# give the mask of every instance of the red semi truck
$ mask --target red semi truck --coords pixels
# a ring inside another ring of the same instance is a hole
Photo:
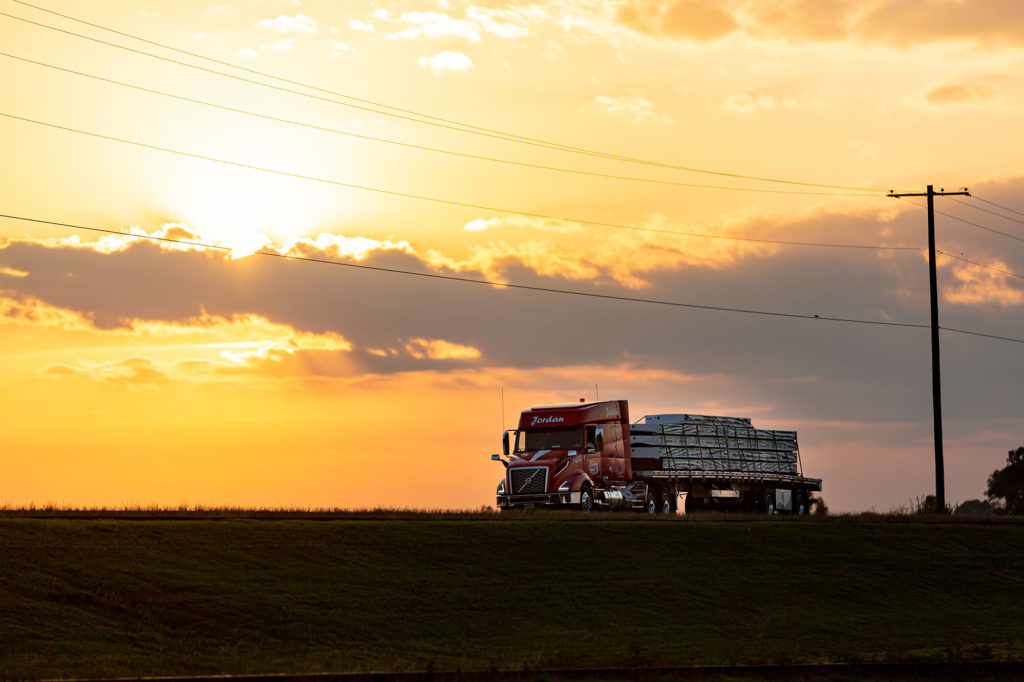
[[[574,404],[537,406],[522,412],[517,428],[503,434],[504,458],[497,453],[490,457],[505,464],[506,472],[497,489],[497,505],[502,509],[545,507],[565,507],[581,509],[642,510],[652,513],[676,513],[681,496],[686,511],[729,507],[752,511],[806,511],[812,491],[821,491],[821,479],[803,477],[795,431],[756,429],[749,419],[685,414],[649,415],[631,425],[626,400]]]

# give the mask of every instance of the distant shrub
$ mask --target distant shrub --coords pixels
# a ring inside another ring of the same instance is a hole
[[[959,515],[989,515],[995,512],[993,505],[989,501],[974,499],[963,501],[955,509],[954,514]]]
[[[926,495],[923,499],[917,498],[915,507],[912,513],[919,515],[933,514],[940,513],[951,514],[953,510],[951,506],[946,502],[945,508],[941,513],[938,509],[935,495]]]

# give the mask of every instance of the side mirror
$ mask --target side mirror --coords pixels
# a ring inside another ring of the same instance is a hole
[[[500,455],[496,453],[495,453],[491,455],[491,460],[494,461],[500,461],[507,469],[508,465],[508,462],[503,459],[502,459]]]
[[[502,444],[503,442],[503,451],[506,458],[509,457],[510,449],[510,443],[509,432],[507,431],[503,433]]]

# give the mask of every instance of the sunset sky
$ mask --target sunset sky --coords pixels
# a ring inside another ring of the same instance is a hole
[[[0,149],[0,379],[5,397],[0,426],[0,504],[163,505],[467,508],[491,505],[502,468],[488,459],[522,408],[541,403],[626,398],[633,418],[663,411],[750,417],[758,427],[798,430],[805,474],[824,478],[823,496],[833,510],[888,510],[934,491],[928,329],[801,319],[572,296],[270,257],[256,251],[395,270],[714,307],[917,325],[929,323],[925,201],[887,199],[886,193],[969,187],[974,197],[936,198],[941,325],[1024,341],[1024,4],[993,0],[677,0],[668,2],[543,0],[536,2],[241,0],[237,2],[0,0]],[[983,498],[986,478],[1024,438],[1024,343],[942,332],[947,499]],[[47,222],[191,242],[198,245],[125,237]]]

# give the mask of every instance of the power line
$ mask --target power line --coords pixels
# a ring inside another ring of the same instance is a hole
[[[872,250],[917,251],[919,247],[903,246],[843,244],[776,240],[736,236],[685,232],[558,216],[505,208],[495,207],[372,187],[274,169],[187,152],[97,133],[0,112],[0,116],[64,131],[192,158],[289,177],[394,196],[473,209],[610,228],[684,236],[791,246]]]
[[[980,211],[1008,220],[1019,223],[1024,224],[1024,220],[1015,218],[978,206],[972,204],[972,203],[955,199],[951,199],[956,203],[972,208],[972,209]]]
[[[372,271],[503,288],[586,297],[607,300],[742,314],[842,323],[909,328],[929,328],[926,324],[815,315],[718,306],[633,297],[502,282],[494,280],[471,278],[346,262],[323,258],[291,255],[277,252],[260,250],[252,254],[305,262],[310,262]],[[92,227],[62,222],[45,220],[7,214],[0,214],[2,218],[121,236],[128,238],[146,239],[231,252],[233,247],[215,245],[194,241],[149,235],[137,235],[116,230]]]
[[[894,327],[927,329],[930,325],[924,324],[836,317],[695,304],[657,299],[649,299],[527,285],[392,268],[287,254],[261,250],[251,254],[304,262],[308,262],[394,274],[502,288],[594,298],[607,300],[742,314],[854,324]],[[114,230],[7,214],[0,214],[0,218],[57,226],[124,237],[179,244],[228,252],[233,251],[232,247],[152,235],[140,235]],[[1024,343],[1024,339],[1015,338],[956,328],[942,327],[944,331],[1016,343]]]
[[[179,48],[78,18],[39,6],[13,0],[20,4],[82,24],[165,49],[263,77],[350,99],[365,104],[381,107],[424,118],[507,137],[543,143],[547,145],[573,149],[568,146],[472,125],[366,99],[302,82],[278,76],[240,65]]]
[[[983,225],[940,210],[936,210],[933,212],[983,230],[993,233],[1015,240],[1024,242],[1024,238]],[[916,202],[908,200],[904,197],[895,197],[924,210],[928,210],[923,206]]]
[[[998,230],[945,212],[936,210],[935,212],[942,215],[983,230],[1009,238],[1018,241],[1024,242],[1024,237],[1022,237]]]
[[[1024,275],[1001,269],[987,265],[959,256],[954,255],[937,249],[936,252],[950,258],[1000,273],[1017,278],[1024,279]]]
[[[1018,343],[1024,343],[1024,339],[1008,337],[973,331],[947,327],[941,327],[945,331],[979,337]]]
[[[734,187],[698,184],[612,174],[535,164],[493,157],[465,153],[360,134],[259,113],[149,88],[22,57],[0,51],[1,56],[71,74],[148,93],[262,119],[355,138],[455,156],[537,169],[605,178],[694,188],[784,194],[843,197],[870,197],[870,194],[841,194],[833,192],[816,192],[808,191]]]
[[[1012,208],[1007,207],[981,198],[974,194],[973,198],[984,203],[1006,210],[1019,215],[1024,216],[1024,212],[1019,211]]]
[[[619,155],[513,134],[454,121],[351,96],[343,93],[300,82],[287,79],[208,57],[97,24],[17,0],[13,1],[73,21],[193,57],[224,65],[268,78],[393,110],[412,114],[418,118],[370,108],[289,89],[188,63],[58,28],[6,13],[0,11],[0,15],[47,29],[206,72],[277,90],[411,121],[514,142],[607,159],[697,173],[757,181],[833,189],[870,192],[883,190],[876,188],[806,182],[697,168]]]

